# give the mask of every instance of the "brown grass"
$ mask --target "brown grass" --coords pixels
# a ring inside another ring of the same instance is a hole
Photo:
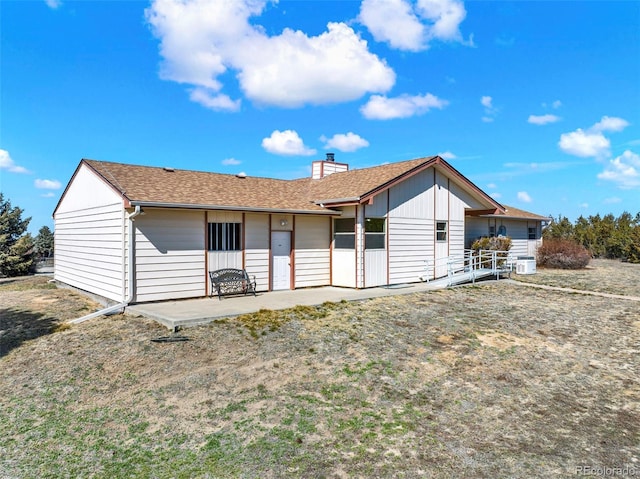
[[[0,477],[443,477],[565,477],[575,475],[579,467],[627,467],[638,473],[640,452],[640,306],[639,302],[533,289],[501,281],[447,290],[259,314],[181,331],[190,341],[175,343],[150,342],[167,331],[151,321],[123,316],[96,319],[59,332],[20,342],[0,359],[0,438]],[[85,299],[59,290],[47,290],[54,302],[40,290],[24,290],[19,302],[35,316],[55,303],[69,317],[60,293],[75,307]],[[559,279],[550,271],[517,279],[556,282],[561,286],[600,285],[593,277],[602,271],[606,282],[617,265],[597,262],[590,271]],[[618,265],[630,281],[640,282],[640,266]],[[12,309],[4,290],[0,284],[2,308]],[[44,315],[60,322],[51,308]]]

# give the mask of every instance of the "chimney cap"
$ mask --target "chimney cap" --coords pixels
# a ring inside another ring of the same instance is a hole
[[[326,161],[335,161],[335,154],[333,152],[330,152],[326,153]]]

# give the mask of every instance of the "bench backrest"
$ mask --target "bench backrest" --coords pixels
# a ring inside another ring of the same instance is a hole
[[[225,281],[242,280],[247,279],[247,274],[245,270],[240,269],[228,268],[218,270],[209,272],[211,281],[215,283]]]

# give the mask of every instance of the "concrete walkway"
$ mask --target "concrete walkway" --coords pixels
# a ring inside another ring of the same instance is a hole
[[[418,283],[383,287],[377,287],[358,290],[334,287],[323,287],[259,293],[255,296],[228,296],[220,300],[216,297],[210,298],[193,299],[136,304],[126,308],[127,314],[140,315],[155,320],[173,330],[181,326],[189,326],[206,323],[222,318],[255,312],[261,309],[279,310],[301,305],[306,305],[310,306],[319,305],[327,301],[333,302],[361,300],[378,297],[406,294],[443,288],[442,284],[424,283]]]

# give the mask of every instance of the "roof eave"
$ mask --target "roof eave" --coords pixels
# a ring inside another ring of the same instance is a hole
[[[314,201],[315,204],[323,208],[332,207],[336,207],[343,206],[361,204],[361,197],[351,197],[349,198],[336,198],[332,199],[318,200]]]
[[[249,212],[292,214],[328,215],[334,216],[342,213],[329,210],[311,210],[297,209],[275,208],[259,207],[237,206],[206,204],[190,204],[163,202],[144,201],[138,200],[133,200],[129,203],[132,206],[179,209],[212,210],[238,211]]]

